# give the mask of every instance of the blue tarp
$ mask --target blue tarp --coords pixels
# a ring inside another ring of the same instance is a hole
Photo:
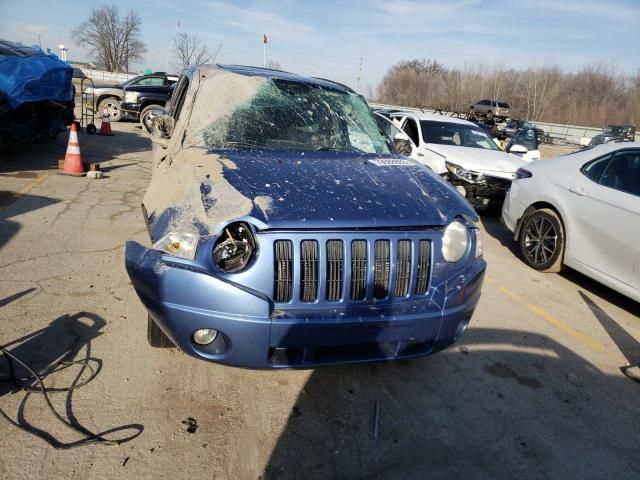
[[[54,55],[46,54],[40,48],[28,47],[17,43],[0,40],[0,96],[5,96],[8,101],[10,108],[14,109],[25,103],[49,100],[64,102],[71,102],[73,97],[72,76],[73,69]]]

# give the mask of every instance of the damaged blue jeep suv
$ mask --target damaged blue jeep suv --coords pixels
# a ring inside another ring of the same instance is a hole
[[[479,299],[485,266],[475,211],[452,187],[419,163],[397,154],[392,140],[384,136],[364,99],[343,84],[271,70],[237,66],[193,66],[178,82],[169,108],[156,112],[149,128],[154,150],[152,178],[144,198],[143,211],[151,239],[150,249],[136,242],[126,243],[126,267],[133,285],[149,313],[148,339],[151,346],[175,346],[197,358],[246,368],[301,368],[417,357],[442,350],[463,335]]]

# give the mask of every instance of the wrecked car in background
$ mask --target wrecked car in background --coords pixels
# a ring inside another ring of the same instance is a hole
[[[635,125],[610,125],[602,129],[602,133],[596,135],[590,140],[589,146],[593,146],[602,144],[620,142],[634,142],[635,140],[636,129]]]
[[[17,143],[25,143],[54,137],[65,129],[74,119],[74,91],[72,83],[73,68],[56,57],[45,53],[38,48],[25,46],[17,43],[0,40],[0,146]]]
[[[272,70],[235,66],[192,66],[178,82],[167,113],[155,115],[151,130],[154,153],[152,179],[142,202],[152,245],[149,249],[136,242],[126,242],[125,264],[133,286],[148,311],[148,342],[153,346],[177,346],[186,353],[200,359],[249,368],[297,368],[418,357],[446,348],[463,334],[478,303],[485,267],[476,213],[452,187],[418,163],[396,153],[390,140],[381,132],[364,98],[341,84]]]

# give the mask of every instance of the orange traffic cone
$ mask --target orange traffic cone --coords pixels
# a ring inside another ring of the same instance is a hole
[[[100,131],[99,134],[102,135],[109,136],[113,136],[114,134],[112,132],[110,124],[110,116],[108,110],[104,107]]]
[[[63,166],[63,170],[62,173],[77,176],[81,176],[85,174],[84,165],[82,161],[76,125],[75,122],[71,124],[69,139]]]

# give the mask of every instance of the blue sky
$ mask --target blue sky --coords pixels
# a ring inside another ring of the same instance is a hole
[[[640,68],[640,0],[512,0],[508,2],[493,0],[391,0],[257,1],[199,0],[131,0],[111,2],[124,11],[133,8],[141,15],[143,22],[143,38],[149,50],[143,62],[135,67],[164,70],[168,50],[178,19],[182,30],[199,35],[213,52],[223,43],[217,62],[262,65],[262,33],[269,35],[268,58],[279,62],[284,69],[298,73],[325,77],[356,86],[361,54],[363,58],[361,89],[364,94],[379,83],[388,67],[402,59],[433,58],[450,67],[481,62],[488,64],[499,63],[521,69],[534,64],[556,63],[572,72],[586,64],[599,61],[614,62],[622,72],[632,72]],[[87,60],[86,49],[74,44],[70,31],[87,16],[92,6],[100,6],[105,2],[50,0],[0,0],[0,37],[29,44],[37,43],[37,32],[42,34],[43,46],[55,48],[61,43],[70,46],[69,59]]]

